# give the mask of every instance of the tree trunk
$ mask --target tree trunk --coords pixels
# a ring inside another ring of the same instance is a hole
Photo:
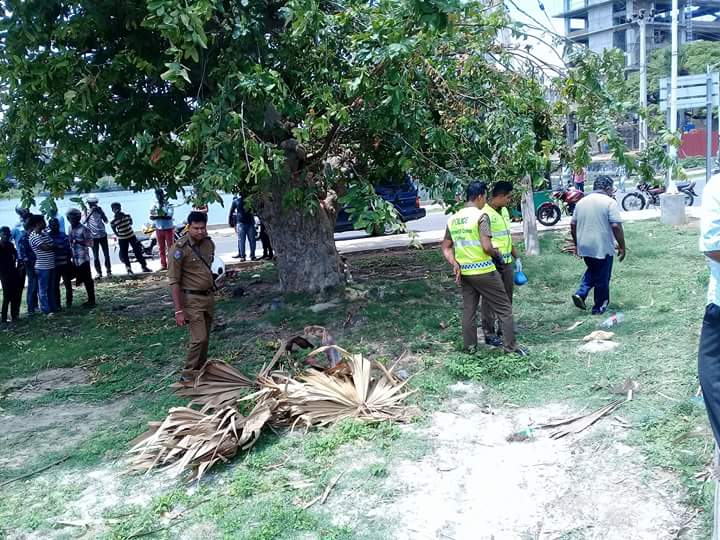
[[[531,256],[540,255],[540,250],[538,234],[535,211],[533,196],[532,185],[530,178],[526,177],[523,182],[523,186],[524,190],[521,203],[523,219],[523,232],[525,247],[525,251],[526,255]]]
[[[335,215],[333,209],[327,210],[323,204],[311,215],[306,208],[283,204],[284,190],[280,186],[277,191],[264,198],[260,211],[260,215],[269,234],[276,257],[280,283],[284,292],[318,292],[331,288],[345,285],[344,267],[336,248],[334,238]]]

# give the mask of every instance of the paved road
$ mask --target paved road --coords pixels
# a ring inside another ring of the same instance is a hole
[[[394,245],[393,239],[403,238],[404,246],[410,241],[407,235],[392,235],[381,237],[373,237],[362,231],[349,232],[334,234],[339,251],[356,251],[358,245],[367,246],[360,249],[370,249],[374,246],[381,247],[387,243]],[[232,256],[238,253],[237,236],[231,228],[211,229],[211,235],[216,245],[217,252],[226,263],[237,262]],[[439,207],[427,207],[428,213],[425,218],[407,223],[408,230],[420,233],[444,230],[447,218]],[[111,241],[110,249],[113,272],[120,275],[125,273],[124,265],[120,262],[116,245]],[[159,259],[155,258],[148,262],[148,267],[157,271],[160,267]],[[256,254],[259,258],[262,254],[261,244],[258,240],[256,248]],[[139,271],[139,266],[133,262],[133,271]],[[348,250],[343,250],[343,246],[347,246]]]
[[[338,250],[342,253],[346,253],[408,246],[411,240],[409,234],[401,234],[372,237],[360,231],[335,234]],[[439,207],[427,207],[428,213],[425,218],[408,223],[408,229],[416,234],[416,239],[424,244],[439,243],[443,237],[447,218]],[[231,257],[237,253],[237,242],[235,233],[229,228],[211,231],[212,237],[216,244],[218,255],[227,263],[238,262]],[[641,211],[631,212],[621,212],[624,220],[629,221],[656,219],[660,216],[659,208],[652,208]],[[117,258],[117,251],[111,243],[111,250],[113,254],[113,273],[120,275],[125,273],[124,267]],[[569,216],[563,216],[560,222],[553,227],[548,228],[538,224],[538,230],[542,231],[560,229],[568,227],[570,220]],[[688,217],[699,218],[699,206],[688,209]],[[522,234],[522,223],[514,223],[512,229],[513,234]],[[160,265],[159,260],[155,258],[148,262],[151,269],[158,270]],[[258,257],[263,253],[259,242],[256,251]],[[138,264],[133,264],[134,271],[139,271]]]

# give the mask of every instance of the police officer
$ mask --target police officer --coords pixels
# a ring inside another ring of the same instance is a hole
[[[491,197],[481,210],[487,214],[490,224],[491,243],[499,252],[499,258],[494,261],[497,270],[500,274],[510,301],[512,304],[514,288],[514,270],[512,265],[513,261],[518,259],[518,255],[512,241],[510,228],[511,224],[510,217],[507,207],[511,200],[513,187],[512,183],[507,181],[499,181],[492,188]],[[496,335],[495,318],[488,302],[483,302],[481,309],[481,325],[487,341],[496,346],[501,346],[501,339]]]
[[[512,307],[501,277],[492,259],[500,257],[498,249],[492,246],[490,225],[488,215],[482,210],[486,203],[486,183],[474,181],[467,186],[465,207],[449,218],[445,238],[442,243],[442,251],[445,258],[453,267],[456,283],[462,288],[463,304],[463,319],[462,323],[464,348],[472,350],[477,346],[477,332],[476,317],[478,305],[481,297],[500,321],[504,339],[503,349],[507,352],[526,356],[527,351],[517,345],[513,325]]]
[[[209,337],[213,317],[215,284],[211,268],[215,250],[215,245],[207,235],[207,213],[192,211],[188,217],[188,233],[171,247],[167,274],[172,290],[172,295],[175,308],[175,318],[178,326],[189,325],[190,341],[184,370],[200,370],[207,360]]]

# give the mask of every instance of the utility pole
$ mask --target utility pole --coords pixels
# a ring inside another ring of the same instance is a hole
[[[646,50],[647,43],[646,38],[646,26],[647,22],[645,9],[640,9],[638,14],[639,34],[639,58],[640,80],[640,101],[641,115],[639,118],[639,147],[641,151],[646,148],[648,136],[647,121],[644,115],[647,108],[647,73]]]
[[[677,133],[677,103],[678,49],[678,0],[672,0],[671,23],[671,76],[670,101],[670,130],[673,135]],[[673,145],[669,145],[669,157],[671,158],[672,164],[668,171],[668,193],[677,193],[672,170],[677,160],[677,148]]]

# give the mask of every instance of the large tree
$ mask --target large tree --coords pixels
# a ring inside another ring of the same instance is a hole
[[[528,47],[523,54],[498,45],[496,36],[509,23],[504,13],[481,2],[452,0],[193,0],[0,0],[0,84],[2,115],[0,122],[0,167],[19,180],[27,200],[38,183],[58,197],[79,178],[81,190],[88,191],[105,175],[112,175],[119,184],[136,190],[163,185],[173,194],[190,184],[199,201],[218,199],[217,190],[245,193],[265,222],[276,248],[281,285],[288,291],[314,291],[343,284],[344,276],[332,236],[338,195],[360,207],[372,205],[379,221],[391,215],[369,187],[380,181],[396,180],[409,171],[441,198],[452,202],[461,184],[471,178],[495,179],[541,177],[553,151],[588,159],[582,151],[563,149],[562,124],[570,105],[554,106],[548,101],[549,87],[541,84]],[[598,70],[598,61],[581,52],[574,68],[555,81],[555,95],[587,104],[586,95],[599,95],[592,103],[625,114],[606,90],[616,77]],[[601,119],[612,140],[608,117],[595,108],[586,114],[588,130]]]

